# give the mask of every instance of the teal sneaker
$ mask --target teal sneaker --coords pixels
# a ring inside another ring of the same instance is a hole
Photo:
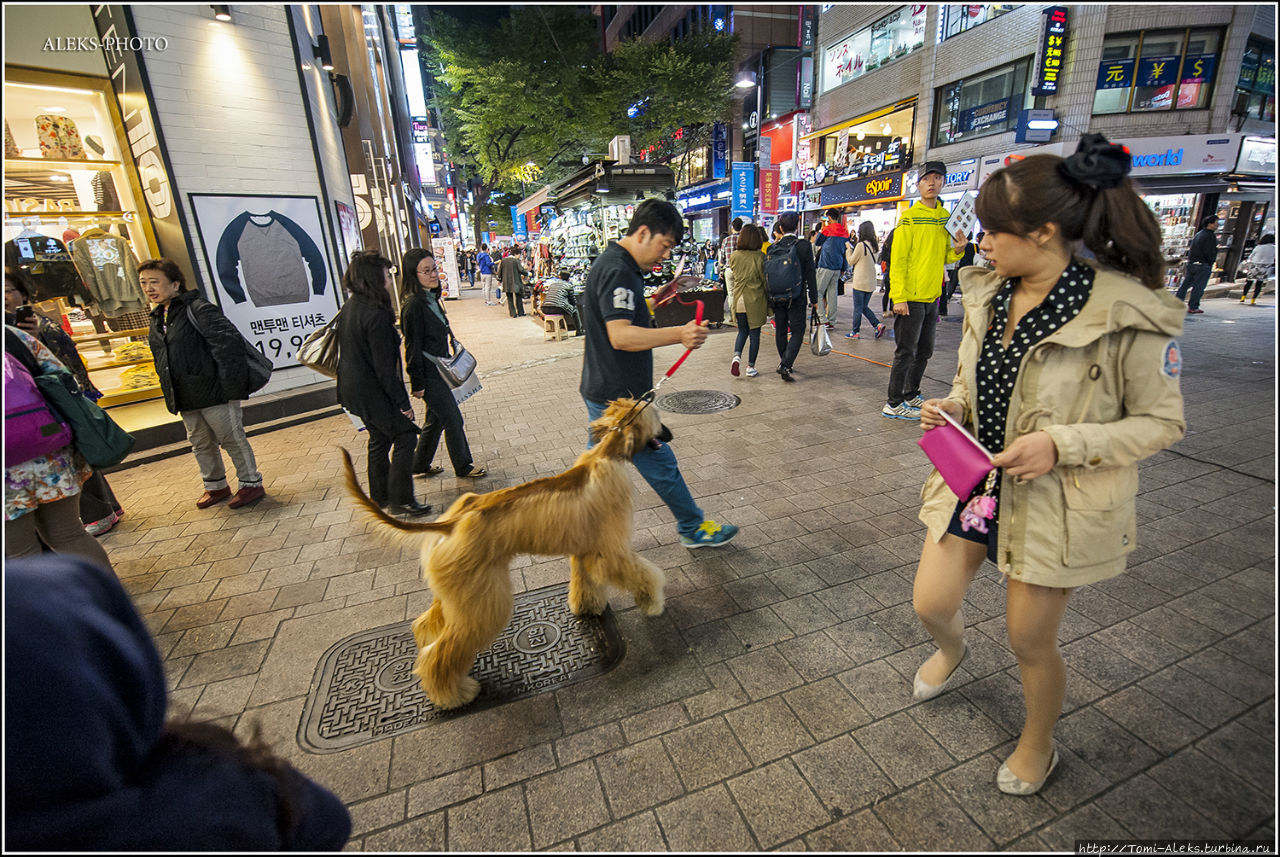
[[[720,525],[713,521],[706,520],[692,536],[681,536],[681,544],[690,549],[710,546],[715,547],[724,545],[732,539],[738,533],[739,527],[732,525]]]

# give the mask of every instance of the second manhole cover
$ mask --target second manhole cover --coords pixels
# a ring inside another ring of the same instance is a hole
[[[656,398],[656,405],[663,410],[677,413],[692,414],[705,414],[728,410],[738,406],[742,400],[737,396],[726,392],[711,390],[689,390],[670,393]]]

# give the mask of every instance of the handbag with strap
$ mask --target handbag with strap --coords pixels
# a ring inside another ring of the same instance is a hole
[[[443,357],[433,355],[424,351],[424,356],[434,364],[444,379],[453,389],[462,386],[476,370],[476,361],[472,354],[465,349],[457,339],[450,333],[452,355]]]
[[[832,344],[827,329],[827,325],[819,320],[816,311],[811,313],[809,342],[811,351],[815,356],[826,356],[832,351]]]
[[[265,386],[270,377],[273,370],[273,362],[255,347],[241,334],[237,331],[248,366],[249,384],[249,394],[256,392]],[[188,319],[199,335],[207,341],[207,337],[197,321],[191,304],[187,304],[186,311]]]
[[[15,345],[10,342],[11,335],[6,329],[6,356],[15,359],[29,373],[48,407],[70,430],[70,442],[93,468],[107,467],[120,463],[133,448],[136,442],[135,438],[121,428],[103,409],[83,395],[75,378],[69,371],[62,369],[52,372],[45,372],[30,351],[20,341]],[[6,425],[6,436],[11,426]]]
[[[109,467],[120,463],[134,447],[136,439],[117,424],[107,412],[83,395],[73,375],[65,369],[35,377],[36,383],[48,403],[71,426],[72,444],[93,468]]]
[[[338,322],[338,313],[331,320],[308,336],[297,350],[295,357],[304,366],[331,378],[337,378],[339,351]]]

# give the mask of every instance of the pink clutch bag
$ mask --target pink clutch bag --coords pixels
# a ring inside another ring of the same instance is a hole
[[[925,431],[918,443],[939,472],[950,489],[963,501],[968,500],[974,490],[994,468],[990,462],[991,454],[976,438],[944,410],[938,409],[946,421],[945,425]]]

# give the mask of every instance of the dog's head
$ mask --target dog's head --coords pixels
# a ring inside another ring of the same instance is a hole
[[[610,401],[604,414],[590,425],[592,436],[597,444],[608,447],[609,456],[631,458],[646,445],[656,448],[660,442],[668,442],[673,438],[670,430],[662,423],[657,410],[651,401],[621,398]]]

